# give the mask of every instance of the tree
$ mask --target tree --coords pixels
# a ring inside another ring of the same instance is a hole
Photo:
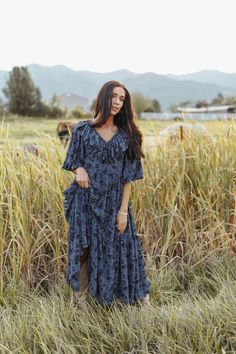
[[[180,107],[187,107],[191,105],[191,101],[187,100],[188,101],[184,101],[180,103],[179,104]]]
[[[173,113],[179,112],[178,111],[178,109],[176,108],[178,108],[176,104],[173,104],[169,106],[169,110]]]
[[[200,100],[196,103],[195,107],[198,108],[208,107],[208,104],[206,100]]]
[[[225,98],[223,102],[223,104],[228,105],[236,105],[236,96],[229,96]]]
[[[159,112],[161,111],[161,107],[159,101],[156,99],[150,99],[144,96],[140,93],[135,93],[132,95],[132,99],[135,110],[139,117],[141,112]]]
[[[151,100],[150,99],[148,107],[143,111],[145,112],[161,112],[161,107],[159,101],[155,99]]]
[[[151,103],[154,110],[154,112],[161,112],[161,106],[158,100],[157,99],[153,99],[152,101],[151,99]]]
[[[220,92],[217,97],[212,100],[211,103],[213,105],[219,105],[223,104],[224,100],[224,97]]]
[[[60,106],[60,102],[59,97],[55,94],[54,93],[52,97],[49,105],[51,106],[49,107],[58,107]]]
[[[39,114],[40,110],[42,110],[41,94],[39,89],[34,84],[29,74],[27,67],[14,67],[10,73],[10,76],[3,90],[3,92],[8,99],[8,108],[9,112],[25,116],[34,116]]]
[[[150,105],[150,101],[140,93],[133,93],[132,96],[132,101],[136,112],[139,117],[140,115],[140,113],[145,111]]]
[[[1,116],[4,112],[4,105],[2,100],[0,96],[0,114]]]
[[[71,114],[73,118],[79,118],[77,119],[82,118],[85,116],[83,109],[81,107],[78,107],[74,108],[71,112]]]

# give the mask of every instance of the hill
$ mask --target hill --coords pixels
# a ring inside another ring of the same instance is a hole
[[[161,104],[162,109],[167,109],[170,105],[179,103],[187,100],[194,101],[201,99],[209,100],[217,96],[220,91],[224,96],[236,94],[236,74],[226,74],[218,72],[208,73],[205,71],[193,74],[182,75],[160,75],[151,72],[147,73],[139,74],[126,70],[119,70],[107,73],[99,73],[87,71],[77,71],[62,65],[47,67],[33,64],[28,66],[29,71],[34,82],[40,89],[44,100],[49,100],[54,94],[59,95],[64,95],[68,93],[81,96],[90,102],[96,95],[102,84],[109,80],[117,80],[123,82],[132,93],[139,92],[148,97],[158,99]],[[8,75],[8,71],[0,71],[0,89],[1,91],[7,79]]]

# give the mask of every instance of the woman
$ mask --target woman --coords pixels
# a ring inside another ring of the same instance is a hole
[[[88,288],[91,295],[95,297],[99,303],[109,305],[116,299],[131,304],[136,302],[148,304],[150,283],[145,274],[141,245],[137,235],[129,199],[132,181],[143,178],[141,157],[145,157],[141,149],[142,139],[142,134],[135,123],[131,103],[131,97],[124,85],[116,81],[109,81],[103,85],[98,94],[95,107],[94,118],[80,122],[74,127],[65,160],[62,167],[76,174],[76,178],[64,193],[65,216],[69,225],[68,269],[67,274],[67,280],[80,301]]]

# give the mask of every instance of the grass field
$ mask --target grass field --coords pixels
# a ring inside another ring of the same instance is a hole
[[[64,218],[62,193],[72,178],[71,174],[60,169],[66,151],[60,144],[55,134],[58,121],[21,118],[13,117],[2,123],[0,134],[0,163],[1,167],[0,190],[0,353],[165,353],[236,353],[236,266],[235,249],[236,185],[236,131],[234,122],[202,122],[215,137],[214,143],[185,140],[176,145],[161,147],[155,146],[155,139],[161,129],[172,122],[140,121],[140,127],[144,135],[144,151],[147,157],[143,163],[145,179],[132,185],[132,208],[145,254],[147,274],[151,281],[151,307],[125,306],[117,302],[110,308],[99,307],[91,297],[83,307],[77,309],[73,294],[65,282],[64,275],[66,267],[67,243],[67,225]],[[37,143],[44,162],[33,156],[25,159],[22,147],[25,142]]]
[[[57,125],[60,120],[53,119],[33,118],[27,118],[13,116],[1,120],[4,126],[4,130],[5,134],[0,141],[7,137],[8,141],[16,146],[20,146],[26,143],[39,143],[44,138],[56,138],[56,129]],[[155,138],[158,134],[160,130],[171,124],[176,123],[169,121],[144,121],[139,121],[140,128],[144,135],[144,143],[149,145],[151,144],[155,144]],[[232,127],[236,128],[236,122],[228,121],[208,121],[204,122],[199,122],[204,126],[213,134],[220,136],[224,136]],[[71,122],[76,122],[76,120],[71,120]]]

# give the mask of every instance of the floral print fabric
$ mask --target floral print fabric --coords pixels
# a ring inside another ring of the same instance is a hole
[[[73,290],[78,291],[80,287],[80,257],[83,253],[83,248],[89,247],[88,269],[89,283],[89,292],[102,304],[111,304],[114,299],[118,299],[126,303],[133,303],[144,298],[149,291],[150,283],[146,276],[144,268],[144,262],[140,240],[138,238],[132,215],[132,209],[130,201],[128,207],[128,222],[124,233],[120,235],[116,225],[116,218],[122,199],[123,184],[143,178],[141,159],[128,160],[128,137],[125,131],[119,127],[117,132],[107,143],[87,120],[77,124],[73,130],[70,142],[62,168],[71,171],[79,167],[84,167],[89,176],[91,186],[87,188],[81,188],[74,179],[70,186],[64,191],[64,206],[65,216],[69,226],[68,239],[68,259],[67,280]]]

